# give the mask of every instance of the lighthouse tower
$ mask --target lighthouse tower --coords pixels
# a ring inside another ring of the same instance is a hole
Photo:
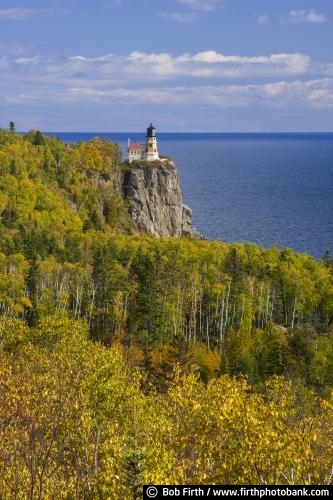
[[[150,161],[159,159],[159,156],[157,146],[157,142],[156,131],[155,126],[154,128],[151,122],[150,125],[147,129],[146,141],[146,145],[145,160]]]
[[[150,125],[147,129],[146,141],[145,144],[133,143],[131,142],[130,138],[128,139],[127,158],[128,162],[131,163],[134,161],[142,160],[149,161],[159,160],[159,156],[157,146],[156,130],[150,122]]]

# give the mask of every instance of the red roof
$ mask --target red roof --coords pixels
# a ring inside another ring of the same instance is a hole
[[[140,145],[142,144],[134,143],[132,143],[129,145],[129,149],[141,149],[145,146]]]

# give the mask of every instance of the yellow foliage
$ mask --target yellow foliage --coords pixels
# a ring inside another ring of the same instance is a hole
[[[43,498],[63,498],[88,496],[92,498],[131,498],[135,489],[144,483],[225,484],[325,484],[332,465],[333,399],[320,400],[305,388],[278,377],[269,380],[261,393],[254,392],[246,379],[233,379],[228,376],[212,379],[206,385],[200,381],[196,369],[185,375],[176,367],[167,393],[159,394],[139,389],[144,380],[136,369],[130,369],[120,344],[107,348],[89,341],[85,324],[60,316],[47,318],[31,330],[20,321],[7,319],[0,322],[0,411],[2,422],[0,430],[0,490],[4,498],[37,497],[40,491]],[[129,353],[139,361],[143,352],[134,347]],[[161,352],[155,351],[152,360],[158,364],[162,363]]]
[[[218,372],[220,368],[221,357],[220,353],[218,349],[209,349],[205,346],[201,344],[197,343],[192,345],[193,360],[199,367],[203,374],[209,377],[215,376]]]
[[[28,308],[32,308],[33,306],[30,299],[26,296],[22,296],[20,299],[20,303],[25,307]]]

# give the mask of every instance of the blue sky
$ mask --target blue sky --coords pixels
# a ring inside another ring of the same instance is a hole
[[[0,126],[7,126],[11,119],[21,131],[37,128],[46,131],[141,131],[151,121],[162,131],[333,131],[333,0],[16,0],[0,0]]]

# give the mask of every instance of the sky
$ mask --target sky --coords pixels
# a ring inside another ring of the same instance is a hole
[[[38,129],[44,131],[141,131],[152,121],[160,132],[218,132],[333,131],[333,0],[0,0],[0,127],[8,127],[9,121],[14,121],[18,130]]]

